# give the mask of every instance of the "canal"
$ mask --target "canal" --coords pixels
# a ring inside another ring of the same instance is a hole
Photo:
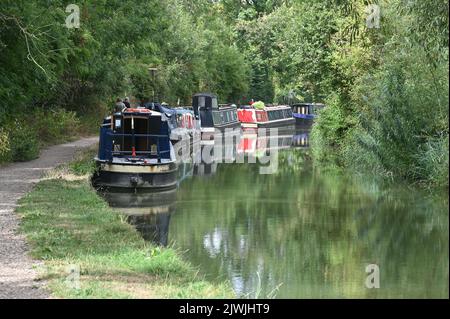
[[[448,192],[438,194],[400,184],[387,183],[371,177],[351,175],[341,171],[315,166],[310,157],[308,132],[298,132],[283,141],[278,150],[277,169],[270,174],[261,174],[261,163],[235,163],[180,164],[180,181],[178,189],[154,194],[106,194],[107,201],[120,212],[127,215],[129,220],[147,240],[160,245],[175,247],[210,280],[228,281],[238,297],[245,298],[449,298],[448,213]],[[237,150],[257,157],[266,145],[260,141],[251,139],[239,144]]]

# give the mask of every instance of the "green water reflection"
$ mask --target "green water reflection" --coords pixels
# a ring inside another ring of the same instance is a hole
[[[186,257],[212,279],[219,277],[230,281],[240,297],[315,298],[448,298],[448,201],[445,195],[434,196],[402,187],[383,187],[378,183],[367,180],[346,177],[312,168],[309,162],[304,160],[304,152],[293,149],[281,153],[280,170],[276,175],[260,175],[256,165],[234,164],[219,164],[215,174],[207,179],[197,175],[182,183],[177,194],[177,208],[171,219],[169,240],[182,249],[187,249]],[[380,271],[380,289],[366,289],[366,264],[378,264]]]
[[[448,193],[434,194],[400,185],[386,185],[370,178],[351,177],[340,173],[313,167],[306,149],[293,148],[281,151],[277,174],[261,175],[257,164],[220,164],[192,168],[190,176],[181,183],[166,214],[171,219],[165,218],[163,243],[172,243],[179,248],[187,251],[184,256],[211,280],[228,280],[239,297],[314,298],[449,298],[448,211]],[[380,271],[380,289],[369,289],[364,285],[368,275],[365,271],[368,264],[378,264]]]

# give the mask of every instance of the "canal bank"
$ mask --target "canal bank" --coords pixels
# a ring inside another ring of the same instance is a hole
[[[22,218],[21,231],[28,239],[33,257],[44,262],[39,269],[39,279],[45,281],[52,296],[59,298],[221,298],[233,297],[232,290],[224,283],[212,284],[202,278],[197,269],[183,259],[181,251],[170,248],[161,248],[144,241],[135,229],[125,221],[123,217],[112,210],[93,190],[88,180],[92,168],[91,161],[96,150],[90,150],[66,167],[61,167],[50,172],[45,180],[38,183],[34,189],[21,200],[17,212]]]

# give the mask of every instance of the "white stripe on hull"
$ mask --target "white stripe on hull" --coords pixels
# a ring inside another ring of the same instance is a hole
[[[100,170],[107,172],[122,173],[134,173],[147,174],[164,173],[172,171],[177,168],[171,168],[171,164],[151,165],[120,165],[116,164],[102,163],[100,166]]]

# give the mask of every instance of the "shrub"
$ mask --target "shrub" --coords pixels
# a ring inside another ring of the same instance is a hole
[[[0,130],[0,163],[8,161],[10,156],[10,147],[9,134],[5,130],[1,129]]]
[[[62,109],[49,110],[41,109],[37,109],[32,116],[34,120],[33,126],[39,138],[42,145],[52,144],[64,142],[73,137],[78,130],[80,124],[75,112],[69,111]]]
[[[425,144],[423,153],[421,153],[418,159],[420,166],[420,175],[425,177],[428,182],[433,185],[439,187],[448,187],[449,173],[449,136],[447,135],[439,138],[432,139]]]
[[[37,158],[39,154],[39,142],[36,137],[36,132],[28,127],[22,123],[16,121],[14,126],[10,133],[10,138],[11,160],[16,162],[25,161],[31,160]]]
[[[337,95],[332,95],[326,102],[326,107],[321,111],[317,121],[312,128],[312,150],[314,158],[320,161],[335,161],[336,157],[336,153],[338,153],[344,137],[344,134],[348,125],[343,109],[343,104]]]
[[[21,111],[16,114],[14,118],[4,119],[1,124],[2,128],[0,131],[0,162],[19,161],[26,161],[34,159],[38,157],[40,148],[48,145],[62,143],[77,137],[81,129],[80,121],[75,112],[61,109],[48,110],[39,108],[29,112]]]

